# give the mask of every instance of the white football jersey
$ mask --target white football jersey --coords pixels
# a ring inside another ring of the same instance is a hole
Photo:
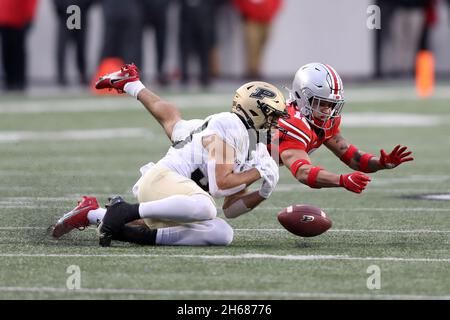
[[[207,168],[208,156],[207,150],[203,147],[202,138],[206,136],[214,135],[218,136],[235,150],[235,159],[234,172],[239,172],[243,171],[248,161],[249,147],[249,135],[245,126],[236,114],[227,112],[212,115],[204,120],[195,120],[185,121],[175,126],[172,136],[173,144],[165,156],[157,163],[174,171],[183,176],[196,180],[192,177],[195,172],[196,177],[203,180],[199,185],[206,186],[208,181],[208,172]],[[198,176],[199,170],[201,174],[199,178]]]

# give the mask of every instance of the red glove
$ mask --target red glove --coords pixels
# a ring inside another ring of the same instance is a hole
[[[340,177],[340,187],[344,187],[348,190],[356,193],[360,193],[366,188],[367,184],[371,181],[370,177],[360,172],[353,172],[353,173],[342,175]]]
[[[413,153],[411,152],[404,152],[407,150],[407,146],[401,147],[401,145],[397,145],[392,151],[390,154],[385,154],[387,153],[383,150],[380,151],[381,155],[379,161],[381,166],[387,169],[391,169],[396,167],[402,163],[414,160],[415,159],[411,157],[407,157]]]

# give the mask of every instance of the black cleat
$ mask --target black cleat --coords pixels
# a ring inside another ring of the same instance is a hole
[[[101,222],[97,229],[97,231],[99,239],[99,245],[102,247],[109,247],[111,246],[111,242],[113,237],[111,232],[107,231],[103,225]]]
[[[108,207],[113,206],[120,203],[124,203],[125,202],[123,198],[120,196],[116,196],[112,198],[108,198],[109,203],[105,205],[106,208],[110,208]]]
[[[98,228],[99,244],[103,247],[109,247],[113,239],[119,238],[123,228],[128,223],[135,220],[140,219],[139,212],[139,204],[130,204],[124,201],[122,197],[118,196],[109,199],[110,203],[106,206],[107,210],[102,222]]]

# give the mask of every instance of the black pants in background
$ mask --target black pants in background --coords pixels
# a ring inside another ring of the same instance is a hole
[[[85,21],[81,29],[69,30],[66,25],[67,19],[67,15],[58,16],[57,63],[58,81],[62,85],[67,83],[65,66],[66,62],[66,50],[69,44],[73,43],[76,50],[76,63],[80,79],[80,83],[87,84],[86,63],[85,53],[86,47],[86,34],[87,26]]]
[[[212,8],[209,0],[199,1],[197,5],[190,5],[190,1],[181,1],[180,16],[179,38],[180,54],[180,64],[182,76],[182,83],[187,83],[189,76],[188,64],[190,54],[193,53],[198,59],[200,67],[200,81],[203,86],[208,86],[210,81],[209,68],[209,50],[211,49],[212,29]]]
[[[142,63],[142,24],[140,8],[138,0],[102,0],[102,4],[104,21],[104,40],[101,58],[115,57],[120,58],[126,63],[134,63],[140,67]]]
[[[143,18],[143,26],[145,27],[149,26],[154,30],[156,50],[156,65],[158,81],[162,84],[167,84],[167,78],[164,70],[164,66],[166,55],[167,22],[167,15],[169,7],[169,1],[165,0],[143,0],[141,2]]]
[[[26,34],[29,27],[18,28],[4,27],[0,27],[0,33],[2,52],[2,63],[5,74],[5,86],[6,90],[24,90],[27,84],[26,77]]]

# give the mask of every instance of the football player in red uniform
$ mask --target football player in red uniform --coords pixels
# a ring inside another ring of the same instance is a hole
[[[339,75],[331,66],[320,63],[311,63],[301,67],[297,72],[294,79],[287,108],[290,116],[288,119],[280,119],[278,124],[281,128],[270,146],[273,155],[278,152],[280,163],[285,165],[292,173],[296,179],[312,188],[333,187],[342,187],[356,193],[361,193],[370,181],[370,177],[365,174],[384,169],[391,169],[405,162],[412,161],[411,153],[406,147],[398,145],[388,154],[382,149],[379,157],[362,151],[348,142],[340,132],[341,112],[344,105],[344,94],[342,81]],[[356,171],[352,173],[339,175],[329,172],[318,166],[312,165],[309,155],[322,145],[324,145],[342,161]],[[278,149],[273,150],[276,144]]]

